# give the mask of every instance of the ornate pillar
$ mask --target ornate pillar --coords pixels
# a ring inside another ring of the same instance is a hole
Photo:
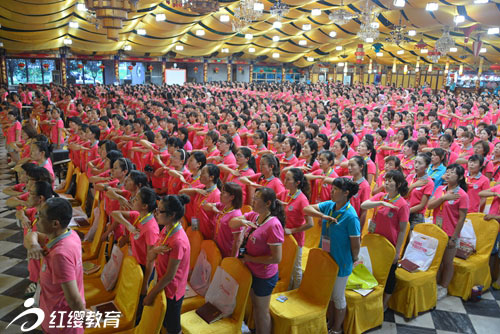
[[[117,54],[114,58],[113,66],[114,64],[114,70],[115,82],[119,82],[120,81],[119,74],[119,68],[120,56],[118,55]]]
[[[164,57],[162,57],[162,83],[166,83],[166,58]]]
[[[227,69],[227,81],[230,82],[232,81],[232,65],[230,60],[228,60]]]
[[[253,80],[253,63],[250,63],[249,70],[249,82],[251,83]]]
[[[204,59],[203,68],[203,81],[206,82],[207,82],[208,78],[208,60]]]
[[[61,54],[60,57],[60,64],[61,82],[63,86],[66,86],[67,84],[67,61],[66,56],[65,54]]]
[[[4,84],[7,85],[8,83],[8,78],[6,65],[6,61],[5,50],[1,50],[2,54],[0,56],[0,84]]]

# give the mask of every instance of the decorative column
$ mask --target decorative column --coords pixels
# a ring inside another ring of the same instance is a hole
[[[168,60],[164,57],[162,57],[162,82],[165,83],[166,83],[166,65],[167,61],[165,60]]]
[[[232,61],[228,60],[227,69],[227,81],[230,82],[232,81],[232,67],[231,62]]]
[[[284,66],[282,66],[282,80],[280,81],[285,82],[286,80],[285,81],[286,76],[286,70]]]
[[[394,64],[391,70],[387,71],[386,84],[386,86],[388,86],[392,85],[392,74],[395,69],[396,65]]]
[[[250,63],[249,70],[249,82],[251,83],[253,80],[253,63]]]
[[[421,76],[420,67],[420,58],[421,57],[417,56],[415,72],[415,81],[414,86],[416,87],[420,87],[420,80]]]
[[[1,50],[2,54],[0,56],[0,84],[4,84],[7,85],[8,83],[8,79],[6,65],[6,61],[5,50]]]
[[[67,63],[66,56],[65,54],[61,54],[60,57],[60,64],[61,82],[63,86],[66,86],[67,84]]]
[[[119,74],[119,68],[120,56],[115,54],[113,63],[114,67],[114,70],[115,82],[119,82],[120,81]]]
[[[483,63],[484,61],[484,57],[480,57],[480,61],[479,63],[477,79],[475,85],[476,89],[479,89],[480,85],[481,76],[482,72]]]
[[[204,59],[203,68],[203,81],[206,83],[208,79],[208,60],[206,59]]]
[[[365,66],[361,65],[359,67],[359,80],[361,84],[364,84],[364,67]]]

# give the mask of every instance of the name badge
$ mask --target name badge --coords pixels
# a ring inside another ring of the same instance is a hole
[[[375,233],[376,225],[376,223],[371,219],[369,220],[368,231],[370,233]]]
[[[478,188],[478,184],[474,184],[473,187],[473,188],[477,190]]]
[[[42,265],[42,272],[45,272],[46,270],[46,265],[45,261]]]
[[[443,220],[442,216],[437,216],[436,219],[436,225],[441,228],[442,228],[443,222]]]
[[[322,236],[322,250],[327,251],[325,252],[330,252],[330,238],[327,236]]]

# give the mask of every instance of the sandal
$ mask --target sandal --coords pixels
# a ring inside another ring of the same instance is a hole
[[[342,330],[338,331],[336,331],[332,329],[328,329],[328,334],[342,334],[343,332]]]
[[[29,284],[24,293],[25,298],[26,297],[30,297],[34,296],[35,293],[37,288],[37,283],[32,282],[32,283]]]

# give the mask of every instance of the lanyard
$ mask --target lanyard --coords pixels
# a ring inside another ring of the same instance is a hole
[[[178,226],[179,226],[180,222],[176,222],[174,226],[170,229],[161,243],[161,245],[164,245],[169,237],[170,237],[172,233],[173,235],[174,229],[175,231]]]
[[[145,216],[141,218],[139,216],[136,220],[133,225],[134,226],[136,226],[139,222],[139,224],[143,224],[142,223],[144,220],[152,215],[151,211],[150,213],[149,213]]]
[[[320,197],[324,183],[325,179],[321,179],[318,186],[318,198]],[[325,175],[325,178],[329,177],[333,174],[334,170],[335,169],[331,167]]]
[[[384,196],[384,197],[383,201],[391,203],[393,203],[400,199],[401,195],[399,194],[392,199],[389,199],[385,198],[389,195]],[[376,216],[377,215],[379,210],[381,206],[377,206],[375,209],[373,216],[374,220]]]
[[[201,173],[198,173],[197,176],[193,177],[191,183],[190,181],[190,185],[192,185],[197,181],[198,181],[201,175]]]
[[[264,183],[263,186],[267,186],[275,177],[274,175],[269,178],[263,179],[262,182]]]
[[[248,233],[244,239],[240,247],[245,247],[251,234],[257,230],[257,229],[263,225],[271,218],[272,218],[270,213],[263,221],[260,225],[257,225],[257,223],[259,216],[257,218],[255,222],[257,226],[257,228],[253,228],[253,227],[249,229]]]
[[[291,196],[289,192],[287,196],[289,198],[287,202],[286,201],[286,206],[288,206],[292,201],[298,197],[301,191],[300,189],[297,189],[295,193],[292,195]]]
[[[343,211],[342,208],[338,211],[339,213],[335,216],[332,215],[334,211],[335,206],[334,205],[329,214],[329,216],[330,216],[336,219],[338,224],[339,221],[343,216],[351,207],[351,206],[350,202],[348,202],[346,207],[344,204],[345,209]],[[333,222],[329,221],[327,221],[326,224],[327,229],[329,229],[329,228]]]
[[[227,210],[225,209],[219,214],[217,219],[216,226],[215,236],[214,239],[218,234],[220,227],[220,223],[223,217],[227,214],[235,210],[234,209],[232,206],[227,209]]]
[[[472,183],[473,179],[479,179],[481,176],[481,172],[479,172],[476,176],[472,176],[468,175],[466,177],[466,182],[467,184]]]
[[[415,156],[409,159],[407,159],[402,162],[403,166],[407,167],[406,166],[412,161],[415,160],[416,157]]]

